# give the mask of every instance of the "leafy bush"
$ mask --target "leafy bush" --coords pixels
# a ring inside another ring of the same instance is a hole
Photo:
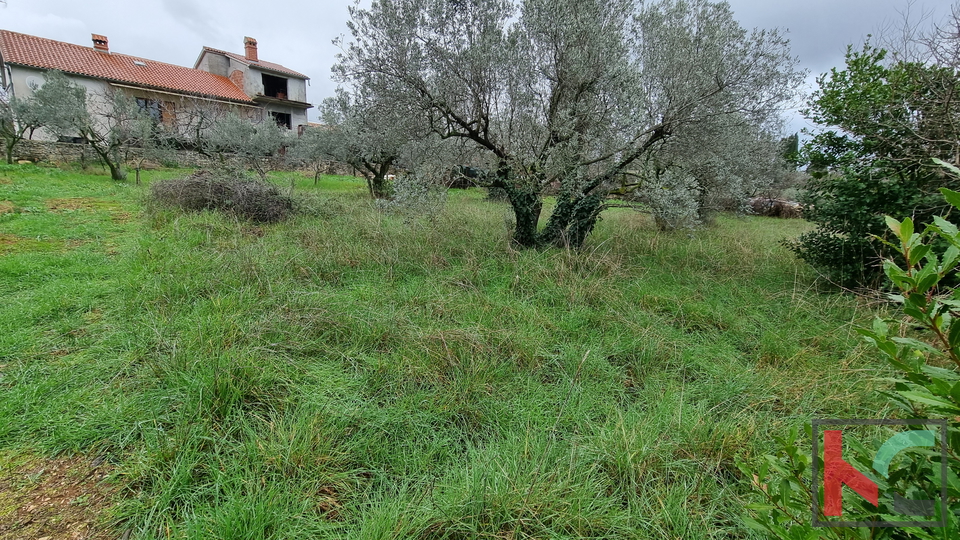
[[[206,171],[200,171],[186,178],[155,182],[151,186],[151,198],[154,202],[187,210],[217,210],[231,213],[239,217],[257,222],[271,223],[283,220],[293,212],[293,202],[289,197],[282,195],[277,187],[266,182],[219,175]]]
[[[768,456],[756,467],[740,464],[741,470],[750,478],[765,502],[750,506],[752,513],[744,518],[749,526],[782,539],[795,539],[827,536],[839,538],[955,538],[960,524],[960,368],[960,291],[944,286],[942,282],[960,268],[960,229],[940,216],[922,234],[915,232],[913,219],[907,218],[902,221],[887,217],[886,223],[898,242],[883,243],[903,258],[903,266],[887,259],[883,265],[885,274],[900,293],[890,297],[902,306],[903,320],[875,319],[872,329],[863,329],[859,332],[885,356],[897,374],[891,381],[894,388],[881,393],[892,407],[911,419],[947,418],[948,422],[948,511],[946,528],[881,529],[877,536],[865,529],[849,528],[813,529],[811,522],[811,508],[810,473],[812,462],[808,444],[799,445],[797,429],[778,441],[782,448],[781,456]],[[938,499],[941,486],[939,452],[926,454],[915,453],[914,465],[889,477],[889,486],[902,493],[912,493],[911,499]],[[897,513],[882,498],[879,509],[858,499],[859,510],[880,520]],[[870,470],[873,458],[867,449],[854,444],[848,449],[861,470]],[[960,194],[943,188],[943,193],[952,206],[960,209]],[[927,332],[920,337],[902,337],[913,333],[900,330],[918,325]],[[940,257],[933,248],[933,241],[944,240],[950,245]],[[892,435],[887,432],[878,436],[879,441]]]
[[[907,217],[924,224],[947,209],[936,189],[940,187],[960,188],[959,180],[947,178],[930,158],[954,159],[960,135],[952,108],[958,85],[955,66],[934,56],[929,62],[907,61],[901,58],[888,59],[888,52],[866,44],[862,51],[848,50],[845,69],[835,69],[818,80],[819,85],[805,113],[812,121],[827,128],[804,146],[803,156],[811,176],[803,199],[805,219],[817,224],[818,228],[787,245],[801,258],[819,269],[832,280],[844,286],[875,285],[883,279],[880,261],[895,252],[876,238],[885,234],[884,215],[902,219]]]
[[[679,171],[670,169],[652,181],[644,193],[642,200],[649,205],[658,227],[662,230],[693,229],[700,225],[699,185],[696,179]]]

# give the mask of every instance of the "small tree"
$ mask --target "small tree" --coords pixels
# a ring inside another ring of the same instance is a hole
[[[182,98],[177,102],[171,102],[172,110],[164,110],[164,114],[169,116],[170,121],[163,124],[163,128],[176,144],[177,148],[193,150],[204,155],[212,157],[216,150],[208,143],[207,138],[214,125],[225,118],[229,114],[236,111],[222,103],[198,99]]]
[[[749,119],[731,114],[706,119],[684,128],[664,143],[660,151],[639,166],[636,174],[629,175],[622,189],[634,198],[648,204],[658,224],[664,229],[687,228],[711,221],[716,213],[723,211],[741,211],[745,209],[746,200],[783,182],[788,172],[781,150],[780,139],[775,128],[765,129],[752,123]]]
[[[143,115],[134,126],[134,138],[133,142],[139,149],[139,153],[130,160],[135,171],[137,185],[141,184],[141,172],[147,161],[153,161],[162,162],[174,159],[180,142],[175,133],[169,131],[162,126],[153,118],[148,115]]]
[[[417,138],[416,115],[404,108],[403,103],[367,92],[361,86],[352,93],[342,88],[337,90],[337,96],[324,100],[321,111],[326,128],[312,138],[317,152],[324,154],[330,159],[351,165],[362,174],[367,181],[370,194],[374,198],[384,198],[390,196],[390,187],[387,178],[391,169],[396,166],[406,144]]]
[[[34,92],[42,125],[56,137],[79,137],[92,148],[98,157],[109,169],[113,180],[123,180],[127,177],[123,167],[126,149],[135,141],[138,131],[137,127],[145,114],[133,99],[119,91],[112,91],[89,96],[85,88],[74,83],[62,72],[52,71],[45,75],[46,83]]]
[[[353,42],[347,45],[334,71],[358,95],[416,120],[439,137],[464,141],[485,154],[483,167],[491,171],[489,186],[504,189],[515,214],[514,240],[519,246],[581,245],[612,197],[627,191],[626,173],[655,166],[669,139],[695,134],[698,124],[727,115],[746,119],[751,126],[766,126],[802,80],[786,41],[776,32],[742,30],[727,3],[702,0],[615,0],[479,0],[467,3],[450,0],[373,0],[369,9],[351,8]],[[544,228],[539,227],[545,189],[558,184],[557,202]]]
[[[206,149],[218,153],[221,163],[226,164],[228,157],[224,154],[231,154],[244,162],[247,166],[255,171],[262,180],[266,180],[268,170],[265,166],[264,159],[277,153],[287,141],[287,131],[272,121],[262,121],[256,124],[231,112],[213,121],[207,131],[201,135],[201,140]]]
[[[314,174],[314,186],[317,184],[327,161],[334,159],[327,145],[330,140],[329,134],[325,133],[326,127],[307,128],[294,143],[287,155],[291,162],[309,167]]]
[[[36,100],[31,98],[23,99],[12,96],[5,90],[0,89],[0,137],[4,139],[5,154],[7,163],[12,165],[14,148],[23,138],[31,137],[34,131],[42,126],[42,123]]]

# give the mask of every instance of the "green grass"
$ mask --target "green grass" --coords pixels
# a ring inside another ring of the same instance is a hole
[[[455,192],[439,219],[414,221],[376,211],[357,180],[326,177],[314,188],[312,178],[277,174],[281,187],[295,182],[308,213],[278,225],[256,226],[217,214],[143,209],[144,188],[98,176],[48,169],[0,166],[0,196],[17,210],[0,216],[0,234],[18,246],[0,254],[0,450],[108,454],[125,488],[112,519],[136,538],[751,538],[739,517],[750,492],[733,461],[773,450],[771,436],[816,417],[881,415],[862,374],[881,365],[860,344],[852,328],[870,318],[868,305],[826,289],[777,242],[806,230],[804,222],[730,217],[695,235],[658,233],[645,216],[623,210],[607,214],[583,251],[515,251],[508,240],[506,205],[484,201],[477,192]],[[97,203],[69,211],[50,210],[50,199],[95,198]],[[175,176],[176,171],[146,172],[146,179]]]

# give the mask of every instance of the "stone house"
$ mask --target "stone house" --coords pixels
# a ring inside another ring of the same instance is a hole
[[[119,90],[136,99],[139,106],[169,128],[188,132],[214,116],[229,111],[256,122],[270,120],[292,130],[307,123],[307,110],[312,106],[306,100],[306,76],[275,63],[260,61],[257,56],[256,40],[245,38],[245,56],[204,47],[194,68],[164,63],[110,51],[107,36],[92,34],[92,46],[88,47],[0,29],[0,83],[11,95],[25,97],[45,81],[43,75],[47,70],[59,70],[87,89],[88,96],[102,97]]]

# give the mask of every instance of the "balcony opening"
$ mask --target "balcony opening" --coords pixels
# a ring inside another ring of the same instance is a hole
[[[264,89],[263,94],[266,96],[281,99],[288,99],[287,79],[266,74],[262,74],[262,80]]]

